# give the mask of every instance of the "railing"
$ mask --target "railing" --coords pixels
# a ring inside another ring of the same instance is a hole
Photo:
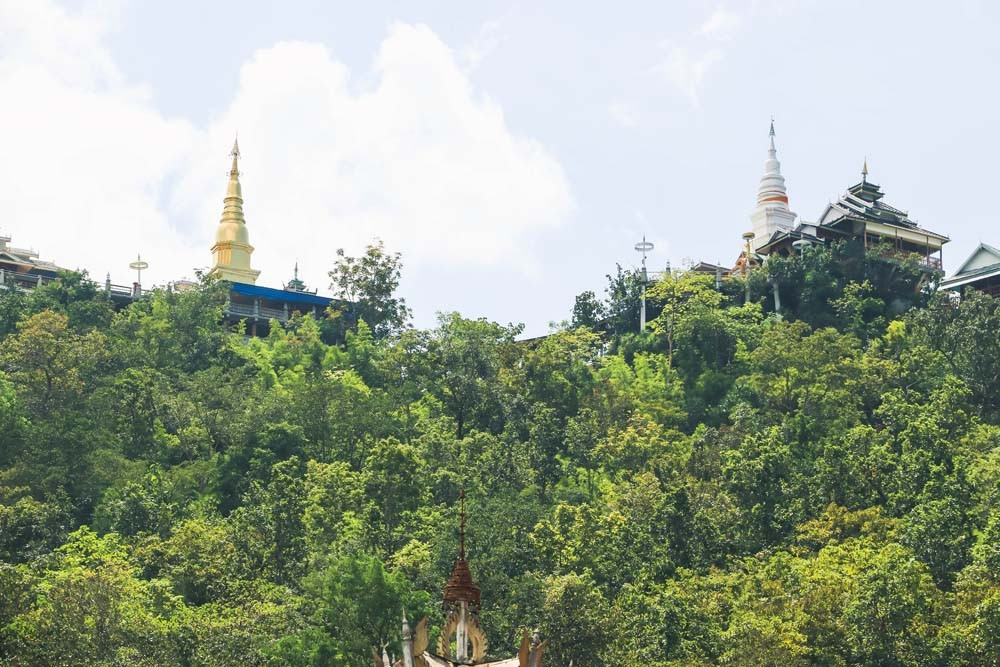
[[[227,312],[236,315],[251,317],[255,317],[256,313],[254,307],[241,304],[230,303],[227,307]]]
[[[992,285],[978,288],[976,288],[980,291],[992,297],[1000,299],[1000,285]]]
[[[943,266],[941,258],[930,256],[925,257],[921,257],[918,261],[920,263],[930,267],[936,270],[942,270]]]
[[[274,319],[286,324],[290,318],[290,312],[283,308],[274,308],[252,304],[231,303],[227,303],[226,314],[240,318],[248,318],[266,320]],[[11,287],[23,290],[32,290],[43,285],[53,282],[55,278],[43,275],[8,271],[0,268],[0,289]],[[91,280],[84,280],[83,283],[89,284],[111,296],[129,299],[135,299],[142,294],[136,294],[133,286],[119,285],[113,284],[107,281],[103,283]]]
[[[280,321],[285,321],[286,317],[284,310],[265,307],[260,307],[260,317],[267,319],[276,319]]]
[[[227,314],[236,316],[242,318],[247,318],[262,319],[266,320],[275,319],[283,323],[288,321],[289,317],[284,309],[278,309],[261,306],[235,303],[229,303],[227,307]]]
[[[19,288],[29,290],[52,282],[57,279],[40,274],[31,274],[0,269],[0,286],[11,284]],[[114,296],[130,298],[135,298],[134,286],[118,285],[107,282],[103,283],[91,280],[83,280],[82,283],[91,285],[97,289],[102,290]]]
[[[928,255],[923,255],[918,252],[903,250],[893,248],[889,248],[882,251],[882,256],[890,259],[894,259],[902,261],[911,258],[915,258],[916,262],[921,265],[938,271],[942,270],[943,265],[940,257]]]

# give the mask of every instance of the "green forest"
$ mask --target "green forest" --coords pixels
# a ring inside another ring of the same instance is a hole
[[[398,292],[401,258],[373,245],[361,256],[331,258],[331,288],[354,305],[316,319],[303,315],[257,339],[222,323],[227,286],[205,279],[192,291],[154,290],[121,309],[83,275],[69,273],[30,292],[0,289],[0,664],[15,666],[371,666],[373,647],[399,656],[400,619],[430,616],[432,638],[442,623],[441,591],[458,551],[458,497],[466,493],[468,560],[483,596],[480,618],[493,657],[515,656],[523,631],[538,629],[549,642],[545,667],[844,666],[991,666],[1000,661],[1000,301],[975,293],[944,295],[920,265],[843,245],[816,247],[724,281],[692,272],[669,275],[648,289],[649,326],[639,333],[640,276],[620,267],[608,276],[606,293],[582,292],[546,337],[522,340],[522,326],[441,313],[433,329],[416,329]]]

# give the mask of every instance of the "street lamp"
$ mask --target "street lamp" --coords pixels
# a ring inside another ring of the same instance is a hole
[[[137,260],[130,263],[129,268],[137,271],[137,279],[133,289],[133,296],[137,297],[141,295],[141,272],[149,267],[149,264],[141,259],[141,255],[137,255]]]
[[[653,250],[655,244],[646,241],[645,235],[641,241],[635,244],[634,249],[642,254],[641,272],[640,277],[642,284],[641,306],[640,313],[640,331],[644,331],[646,323],[646,307],[645,290],[648,283],[648,276],[646,266],[646,256],[649,251]]]

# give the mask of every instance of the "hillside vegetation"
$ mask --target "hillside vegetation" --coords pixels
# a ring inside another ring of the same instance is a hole
[[[638,282],[627,270],[610,276],[607,298],[581,294],[571,322],[546,338],[518,343],[519,327],[443,313],[430,331],[405,328],[406,305],[389,298],[395,282],[366,281],[341,260],[338,276],[365,307],[356,330],[304,316],[258,340],[221,325],[225,288],[211,283],[191,292],[156,291],[120,312],[96,289],[72,273],[31,293],[0,293],[0,665],[369,666],[376,645],[397,654],[400,614],[441,624],[440,593],[457,551],[457,496],[467,491],[469,562],[483,593],[482,623],[495,656],[513,656],[522,630],[537,626],[551,642],[545,663],[551,667],[761,665],[1000,666],[1000,301],[970,293],[960,303],[930,290],[915,265],[891,263],[836,247],[773,262],[750,276],[750,303],[740,277],[716,290],[712,276],[671,276],[650,289],[651,328],[638,335]],[[381,262],[399,261],[373,249],[366,258],[376,269]],[[773,285],[782,295],[782,317],[773,314]]]

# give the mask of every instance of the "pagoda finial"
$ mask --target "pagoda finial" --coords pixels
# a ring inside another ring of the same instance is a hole
[[[861,174],[862,174],[862,182],[866,182],[867,181],[868,171],[867,162],[867,158],[865,157],[864,159],[863,166]]]
[[[230,173],[230,178],[238,178],[239,173],[238,168],[238,159],[240,155],[240,152],[238,144],[238,133],[234,139],[233,147],[230,154],[233,158],[232,167]]]
[[[461,560],[465,560],[465,537],[466,521],[465,498],[465,489],[463,488],[460,493],[460,550],[459,557]]]
[[[466,603],[472,606],[478,606],[480,599],[480,590],[473,581],[466,558],[465,532],[466,526],[465,493],[464,487],[459,495],[460,507],[459,555],[456,560],[450,577],[445,586],[444,597],[445,602],[455,604]]]

